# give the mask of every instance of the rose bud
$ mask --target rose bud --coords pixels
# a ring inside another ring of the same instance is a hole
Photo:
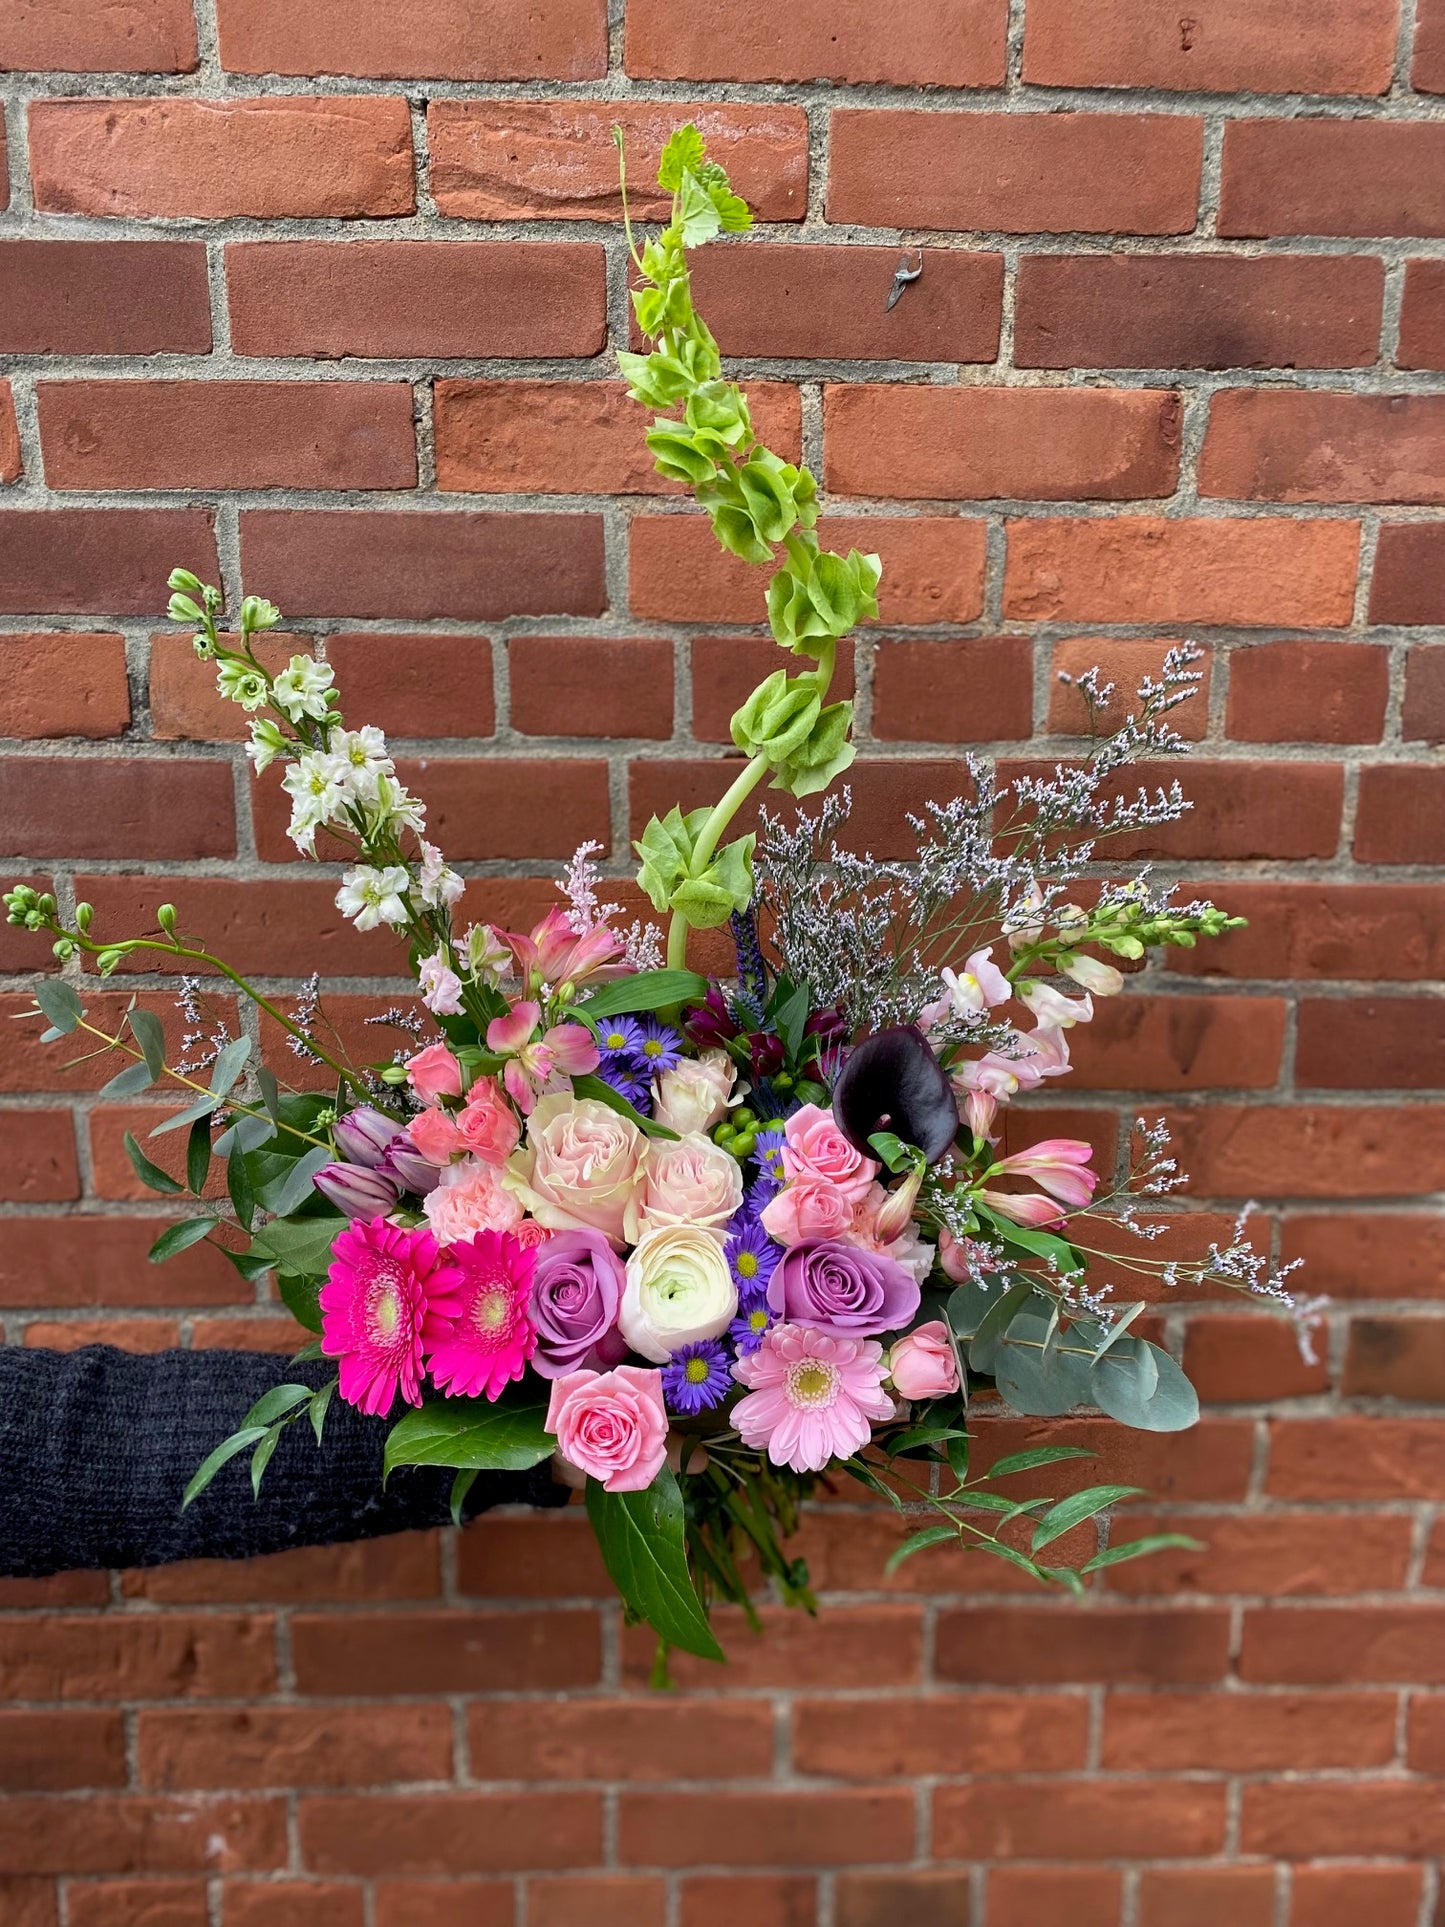
[[[390,1212],[396,1205],[399,1195],[399,1185],[383,1171],[355,1165],[330,1164],[313,1176],[314,1187],[348,1217],[369,1219]]]

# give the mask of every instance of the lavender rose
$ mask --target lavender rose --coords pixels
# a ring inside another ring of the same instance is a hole
[[[561,1230],[537,1248],[531,1309],[538,1336],[537,1350],[531,1361],[533,1369],[544,1378],[557,1379],[581,1367],[616,1325],[625,1276],[622,1265],[602,1233],[589,1229]]]
[[[786,1251],[775,1268],[768,1289],[768,1305],[784,1321],[852,1337],[867,1337],[907,1326],[918,1311],[921,1289],[911,1273],[889,1257],[834,1240],[806,1239]]]

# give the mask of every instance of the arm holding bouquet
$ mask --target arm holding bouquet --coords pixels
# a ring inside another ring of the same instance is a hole
[[[1116,1544],[1074,1571],[1048,1549],[1133,1489],[1099,1485],[1065,1498],[1004,1496],[994,1485],[1079,1453],[1051,1445],[971,1469],[969,1398],[981,1384],[1030,1415],[1096,1406],[1124,1424],[1163,1432],[1193,1423],[1198,1401],[1173,1357],[1131,1331],[1146,1297],[1112,1298],[1115,1281],[1223,1283],[1308,1315],[1242,1237],[1186,1266],[1153,1255],[1160,1214],[1139,1212],[1179,1183],[1161,1127],[1141,1125],[1117,1179],[1095,1171],[1089,1145],[1063,1138],[1006,1153],[1008,1103],[1070,1070],[1069,1033],[1124,984],[1117,963],[1218,934],[1232,919],[1139,875],[1108,875],[1109,838],[1173,820],[1188,807],[1178,786],[1129,794],[1127,766],[1183,752],[1167,715],[1195,688],[1191,651],[1175,650],[1130,717],[1073,765],[999,785],[987,761],[970,758],[971,791],[915,819],[916,856],[884,863],[841,845],[847,791],[800,813],[852,763],[852,705],[828,699],[838,641],[877,612],[878,557],[821,547],[814,477],[763,448],[690,293],[688,250],[751,222],[690,126],[669,140],[658,178],[674,195],[672,222],[639,250],[628,225],[645,353],[618,357],[633,398],[656,412],[646,439],[662,474],[691,488],[723,548],[767,571],[767,620],[786,658],[732,718],[742,762],[715,806],[652,819],[637,844],[640,884],[668,928],[621,927],[589,847],[573,859],[561,903],[527,934],[454,917],[464,885],[426,835],[424,805],[401,785],[379,729],[345,727],[327,665],[306,655],[272,676],[254,649],[279,612],[253,597],[240,607],[238,650],[220,639],[221,594],[178,570],[171,607],[252,721],[256,773],[281,763],[296,846],[314,856],[319,832],[349,860],[336,905],[360,927],[399,934],[433,1028],[395,1011],[405,1039],[390,1063],[359,1067],[317,1042],[318,1010],[282,1013],[158,910],[155,934],[115,941],[26,888],[7,898],[11,919],[52,935],[61,962],[92,953],[103,976],[140,950],[225,976],[337,1081],[329,1096],[283,1090],[244,1038],[212,1038],[197,1060],[168,1065],[157,1019],[134,1006],[119,1032],[92,1023],[68,978],[36,990],[51,1036],[87,1034],[131,1060],[107,1088],[184,1087],[191,1103],[157,1130],[187,1129],[187,1188],[199,1199],[216,1158],[224,1163],[229,1208],[184,1219],[158,1240],[156,1259],[209,1237],[259,1290],[270,1277],[335,1377],[298,1376],[263,1395],[191,1479],[187,1503],[244,1453],[257,1489],[285,1431],[307,1417],[321,1438],[333,1397],[386,1431],[382,1468],[446,1467],[457,1509],[482,1473],[523,1473],[555,1457],[577,1484],[626,1608],[670,1645],[721,1658],[707,1610],[720,1597],[750,1607],[758,1575],[811,1610],[807,1571],[785,1544],[819,1479],[854,1478],[919,1524],[896,1556],[958,1542],[1078,1592],[1086,1573],[1176,1539]],[[688,931],[726,925],[736,945],[736,977],[711,981],[688,968]],[[738,810],[765,782],[784,799],[756,833],[727,838]],[[129,1138],[135,1170],[158,1190],[182,1189]],[[1079,689],[1093,712],[1110,694],[1089,675]]]

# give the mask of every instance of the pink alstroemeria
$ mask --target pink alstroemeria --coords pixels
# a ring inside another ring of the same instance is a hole
[[[579,937],[562,908],[551,908],[528,936],[499,930],[495,933],[511,948],[520,978],[533,990],[544,983],[556,988],[566,983],[574,986],[614,965],[622,955],[623,943],[605,924],[598,924]]]
[[[488,1048],[509,1058],[501,1074],[507,1091],[524,1115],[530,1114],[538,1097],[560,1076],[580,1075],[596,1069],[601,1057],[592,1035],[583,1025],[555,1025],[538,1038],[533,1038],[542,1014],[538,1003],[528,999],[515,1005],[507,1016],[492,1020],[487,1031]]]
[[[1046,1228],[1063,1223],[1064,1214],[1057,1203],[1040,1193],[1008,1194],[985,1189],[976,1195],[999,1215],[1021,1226],[1032,1228]]]
[[[1073,1208],[1084,1208],[1090,1203],[1098,1183],[1098,1174],[1089,1167],[1093,1149],[1087,1142],[1062,1138],[1044,1140],[995,1164],[990,1175],[1007,1174],[1031,1180],[1052,1197]]]

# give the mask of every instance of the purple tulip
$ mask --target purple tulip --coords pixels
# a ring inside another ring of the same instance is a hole
[[[397,1122],[370,1106],[360,1106],[336,1120],[332,1128],[333,1141],[340,1156],[348,1164],[373,1168],[382,1164],[392,1143],[401,1134]]]
[[[385,1215],[395,1208],[399,1195],[399,1183],[381,1170],[350,1164],[334,1163],[322,1168],[313,1178],[314,1187],[349,1218],[370,1219],[378,1215]]]
[[[441,1173],[437,1166],[428,1162],[416,1148],[405,1131],[394,1136],[379,1169],[396,1178],[402,1188],[417,1195],[425,1195],[434,1189],[440,1181]]]
[[[833,1240],[806,1240],[786,1250],[772,1273],[767,1295],[768,1306],[780,1320],[830,1332],[836,1336],[867,1337],[906,1327],[917,1313],[922,1295],[918,1283],[909,1271],[886,1256]]]
[[[537,1248],[530,1310],[539,1337],[531,1367],[543,1378],[558,1379],[582,1365],[615,1328],[625,1277],[621,1262],[601,1234],[588,1228],[559,1232]]]

